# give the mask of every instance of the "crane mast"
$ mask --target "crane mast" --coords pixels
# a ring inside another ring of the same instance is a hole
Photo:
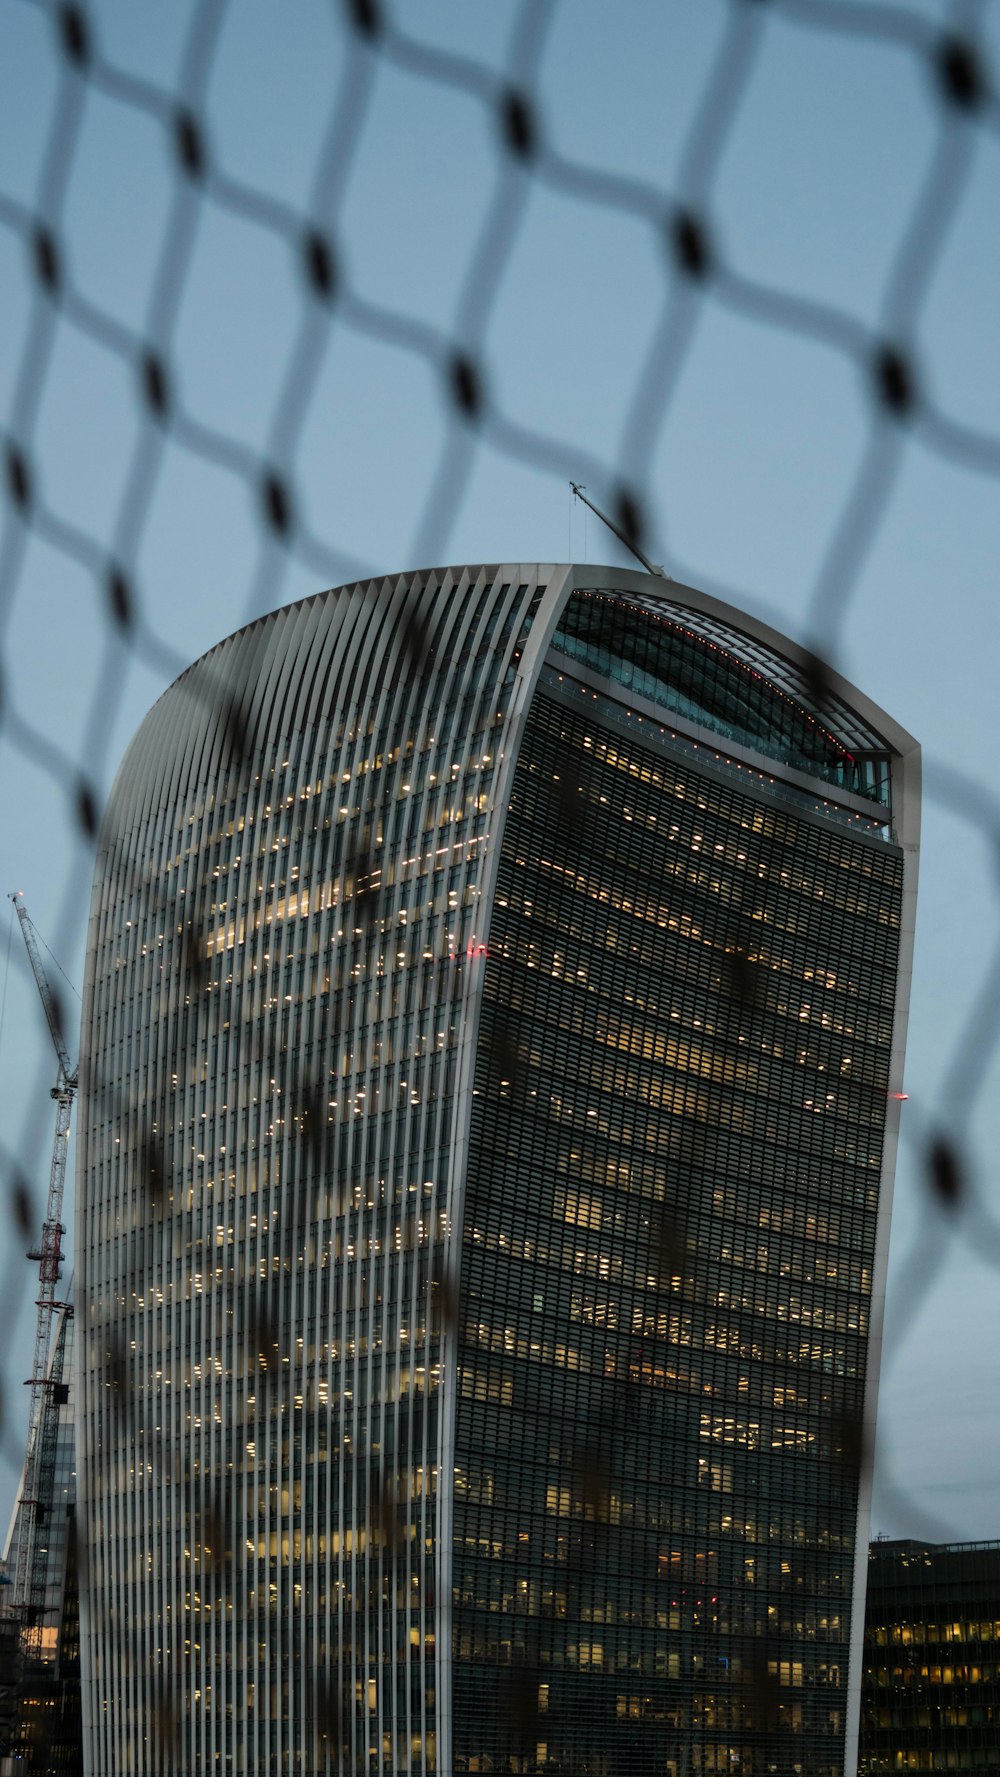
[[[638,546],[637,542],[629,537],[624,529],[588,498],[584,486],[570,481],[569,485],[574,496],[596,515],[651,575],[664,579],[669,579],[662,565],[654,564]]]
[[[78,1085],[78,1071],[72,1066],[65,1043],[59,1007],[45,972],[37,934],[19,894],[11,896],[58,1060],[57,1079],[50,1093],[57,1107],[45,1218],[38,1247],[30,1250],[27,1257],[39,1264],[39,1283],[33,1368],[26,1384],[31,1390],[29,1420],[13,1599],[24,1628],[24,1651],[30,1656],[40,1650],[46,1591],[46,1563],[38,1532],[48,1516],[51,1495],[54,1448],[52,1438],[43,1435],[43,1421],[54,1420],[54,1411],[45,1414],[46,1391],[53,1391],[50,1410],[65,1403],[66,1393],[61,1376],[50,1375],[49,1358],[53,1314],[68,1305],[57,1300],[56,1287],[62,1270],[64,1225],[62,1211],[72,1108]]]

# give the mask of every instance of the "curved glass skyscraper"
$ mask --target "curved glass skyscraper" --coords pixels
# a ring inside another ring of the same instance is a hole
[[[121,767],[100,840],[86,987],[77,1252],[81,1276],[81,1481],[89,1561],[83,1649],[88,1770],[92,1777],[313,1772],[838,1773],[854,1756],[868,1508],[858,1429],[874,1410],[915,898],[920,754],[890,718],[775,632],[692,590],[622,569],[506,564],[410,574],[339,589],[273,613],[223,643],[181,677],[149,714]]]

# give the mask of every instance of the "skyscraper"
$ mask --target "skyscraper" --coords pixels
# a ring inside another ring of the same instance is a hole
[[[622,569],[507,564],[408,574],[339,589],[273,613],[225,641],[183,675],[148,715],[121,767],[100,840],[88,954],[78,1192],[82,1346],[81,1473],[89,1565],[82,1642],[88,1772],[628,1772],[837,1772],[850,1768],[856,1736],[868,1512],[857,1430],[874,1412],[912,940],[919,808],[919,749],[885,714],[785,638],[697,591]]]

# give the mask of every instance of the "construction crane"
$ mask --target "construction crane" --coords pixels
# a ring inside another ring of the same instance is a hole
[[[587,495],[585,487],[570,480],[569,485],[574,496],[600,519],[603,523],[642,565],[651,575],[663,579],[669,579],[662,565],[654,564],[627,534],[625,530],[594,503]]]
[[[37,1657],[41,1647],[46,1598],[48,1537],[39,1534],[49,1515],[54,1483],[56,1408],[66,1403],[69,1387],[62,1381],[61,1364],[50,1365],[52,1315],[71,1306],[57,1299],[56,1287],[62,1271],[64,1226],[62,1212],[72,1107],[78,1086],[78,1070],[71,1063],[66,1046],[59,1004],[50,986],[42,960],[39,938],[24,905],[22,894],[11,895],[58,1060],[56,1083],[50,1093],[57,1106],[46,1211],[39,1244],[26,1255],[39,1266],[35,1350],[31,1376],[26,1381],[31,1397],[14,1585],[13,1604],[23,1626],[22,1650],[28,1658]]]

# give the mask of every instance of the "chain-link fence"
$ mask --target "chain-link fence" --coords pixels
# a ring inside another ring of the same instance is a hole
[[[917,731],[926,748],[925,900],[911,1041],[922,1082],[907,1111],[888,1354],[889,1447],[876,1492],[886,1528],[986,1534],[992,1526],[918,1486],[913,1426],[891,1427],[894,1377],[957,1319],[956,1260],[981,1277],[1000,1260],[1000,1219],[988,1169],[1000,999],[989,657],[1000,453],[995,322],[1000,145],[997,8],[846,0],[730,0],[664,14],[546,0],[443,11],[357,0],[282,16],[221,0],[149,12],[12,0],[4,15],[0,206],[5,506],[0,561],[0,710],[7,890],[22,889],[56,956],[79,978],[95,833],[116,760],[145,706],[190,659],[241,622],[294,596],[374,571],[438,561],[614,552],[566,502],[568,481],[584,482],[628,537],[674,575],[792,629]],[[54,1069],[11,918],[0,1039],[4,1112],[0,1135],[10,1233],[3,1265],[3,1458],[11,1498],[23,1450],[22,1373],[30,1361],[34,1278],[21,1253],[43,1216]],[[994,1447],[955,1452],[954,1482],[974,1484]]]

